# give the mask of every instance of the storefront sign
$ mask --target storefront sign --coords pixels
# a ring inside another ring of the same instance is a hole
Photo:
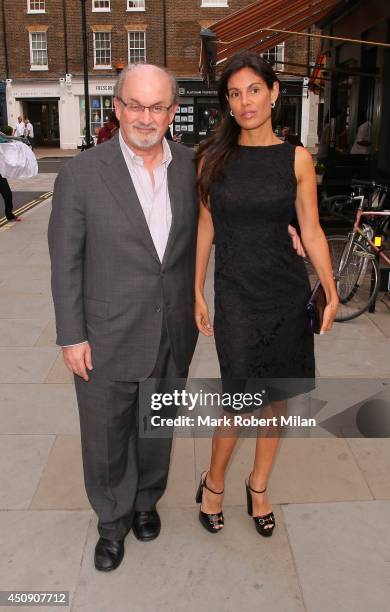
[[[113,94],[114,87],[114,83],[110,83],[112,84],[90,84],[89,89],[89,93],[93,95],[94,94]]]
[[[208,89],[204,83],[200,82],[198,83],[192,83],[188,84],[184,83],[179,83],[179,96],[208,96],[215,97],[219,94],[216,89]],[[302,96],[303,82],[301,79],[300,81],[288,82],[281,82],[281,87],[280,91],[282,96]]]
[[[179,96],[211,96],[215,97],[218,93],[217,90],[210,90],[205,87],[202,83],[195,83],[197,84],[192,84],[188,86],[179,86]]]
[[[36,98],[57,97],[61,96],[58,88],[49,89],[39,88],[32,88],[24,90],[13,89],[13,93],[16,98]]]

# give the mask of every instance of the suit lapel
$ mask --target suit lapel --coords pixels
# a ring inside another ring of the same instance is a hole
[[[153,256],[160,263],[145,217],[144,213],[131,178],[124,158],[120,148],[118,136],[111,141],[112,149],[112,155],[108,158],[101,158],[101,174],[106,186],[128,219],[132,226],[136,225],[144,237],[146,245]]]
[[[181,204],[182,192],[180,188],[180,179],[181,175],[180,166],[180,160],[177,158],[176,153],[171,146],[172,160],[167,169],[167,175],[168,187],[172,216],[172,221],[167,243],[162,263],[163,267],[165,265],[170,252],[177,236],[180,223]]]

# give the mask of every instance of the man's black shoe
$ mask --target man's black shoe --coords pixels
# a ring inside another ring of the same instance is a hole
[[[124,540],[114,541],[100,537],[95,548],[95,556],[94,558],[95,568],[100,571],[109,571],[114,570],[121,564],[124,554]]]
[[[138,540],[144,541],[148,541],[157,538],[160,532],[161,527],[161,523],[159,515],[155,509],[151,511],[147,511],[135,512],[132,528],[134,533]]]

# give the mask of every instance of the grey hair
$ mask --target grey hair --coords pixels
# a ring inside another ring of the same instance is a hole
[[[121,98],[124,84],[128,74],[133,71],[140,67],[145,66],[151,66],[160,70],[167,75],[169,79],[171,84],[172,96],[172,104],[177,103],[178,101],[178,85],[174,73],[170,71],[164,67],[152,64],[138,63],[129,64],[122,70],[120,75],[114,87],[114,96],[117,98]]]

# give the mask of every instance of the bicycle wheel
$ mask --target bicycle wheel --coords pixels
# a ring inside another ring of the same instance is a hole
[[[358,239],[354,240],[348,257],[349,240],[347,236],[329,236],[328,241],[336,286],[340,301],[339,307],[335,320],[339,322],[350,320],[359,316],[367,310],[376,298],[379,288],[379,270],[375,255]]]

